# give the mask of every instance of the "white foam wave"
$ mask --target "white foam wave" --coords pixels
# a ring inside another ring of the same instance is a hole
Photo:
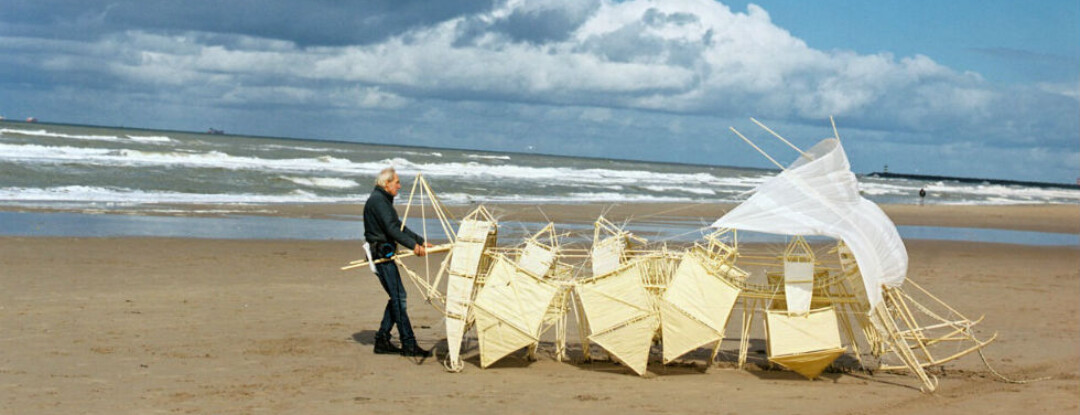
[[[467,154],[466,157],[472,159],[498,160],[511,160],[511,157],[506,155],[485,155],[471,154]]]
[[[877,183],[859,182],[859,190],[864,194],[870,196],[876,196],[895,195],[900,196],[917,194],[918,188],[910,185],[906,186],[902,185],[886,183]]]
[[[44,130],[44,129],[38,130],[4,129],[0,129],[0,134],[7,135],[15,135],[32,136],[56,138],[67,138],[87,140],[97,140],[116,141],[122,139],[118,136],[94,135],[76,135],[57,133]]]
[[[876,180],[860,182],[859,186],[862,193],[868,196],[881,198],[902,197],[898,200],[917,199],[919,189],[925,189],[929,200],[936,204],[988,204],[992,205],[1005,204],[1054,203],[1080,203],[1080,189],[1074,189],[991,184],[978,184],[940,181],[928,183],[905,180],[884,182]]]
[[[479,203],[503,203],[514,204],[537,203],[566,204],[604,203],[682,203],[700,201],[689,197],[640,195],[616,193],[573,193],[562,195],[507,195],[479,196],[462,193],[448,193],[439,195],[440,200],[447,204],[456,205]],[[725,200],[719,202],[734,202],[731,200]]]
[[[475,162],[418,163],[402,158],[360,162],[325,155],[312,158],[274,159],[246,156],[236,156],[218,151],[179,151],[161,152],[124,149],[117,150],[60,146],[0,144],[0,159],[36,163],[56,163],[76,161],[81,164],[104,166],[152,166],[216,168],[235,170],[253,170],[271,172],[331,172],[343,175],[356,175],[373,176],[388,165],[394,165],[403,177],[410,177],[421,171],[428,177],[447,178],[472,182],[505,183],[509,181],[544,182],[555,184],[573,184],[615,186],[677,186],[681,189],[733,186],[747,188],[753,187],[767,176],[753,177],[719,177],[706,173],[661,173],[644,170],[618,170],[594,168],[540,167],[513,165],[491,165]]]
[[[235,156],[219,151],[200,152],[187,150],[163,152],[122,149],[83,148],[63,146],[21,145],[0,144],[0,160],[8,160],[35,163],[55,163],[77,161],[81,164],[100,166],[161,166],[176,167],[217,168],[237,170],[296,171],[313,171],[326,170],[350,173],[377,172],[376,167],[373,163],[362,163],[356,166],[350,160],[328,156],[293,159],[272,159],[242,156]]]
[[[261,148],[267,149],[282,150],[295,150],[311,152],[324,153],[332,152],[341,153],[345,153],[349,152],[348,150],[317,147],[298,146],[290,145],[280,145],[272,144],[270,145],[261,146]]]
[[[986,199],[978,201],[978,205],[1013,205],[1037,203],[1037,202],[1029,200],[1023,200],[1011,199],[1000,197],[990,197]],[[963,201],[948,202],[942,203],[948,205],[967,205],[974,204],[972,201],[961,200]]]
[[[311,175],[324,179],[339,177],[372,177],[388,165],[394,165],[405,181],[419,172],[434,181],[443,180],[453,183],[466,183],[469,187],[516,190],[558,185],[609,192],[600,201],[634,201],[633,188],[665,193],[676,200],[726,198],[731,191],[749,190],[771,177],[769,172],[751,173],[741,176],[718,176],[707,172],[685,173],[550,166],[528,166],[506,163],[494,164],[480,160],[475,161],[446,159],[420,162],[401,157],[378,160],[358,161],[326,155],[284,159],[234,155],[221,151],[188,150],[154,151],[127,149],[82,148],[74,146],[0,143],[0,161],[28,164],[70,164],[111,167],[211,168],[229,170],[244,170],[293,178]],[[924,184],[935,203],[1080,203],[1080,190],[1070,189],[942,182],[925,184],[916,182],[868,180],[859,184],[865,195],[885,198],[914,195]],[[309,179],[295,183],[308,188],[349,189],[360,185],[348,179],[326,180]],[[519,198],[508,198],[507,202],[541,200],[532,195]],[[564,193],[545,200],[574,202]],[[581,196],[587,201],[596,194]]]
[[[359,187],[359,183],[355,181],[346,179],[330,177],[302,177],[278,176],[281,178],[303,186],[310,187],[330,189],[345,189]]]
[[[927,192],[935,192],[983,196],[987,198],[999,198],[1032,202],[1037,202],[1047,200],[1072,200],[1080,203],[1080,189],[1050,188],[1042,188],[1011,185],[985,184],[976,185],[957,183],[945,183],[939,182],[926,187]]]
[[[676,186],[664,186],[655,185],[651,186],[643,186],[643,188],[650,191],[668,193],[679,193],[683,192],[688,193],[711,196],[716,195],[716,192],[710,189],[704,188],[699,188]]]
[[[205,194],[159,191],[146,191],[133,189],[84,186],[62,186],[46,188],[22,188],[16,187],[0,188],[0,199],[10,202],[80,202],[145,204],[151,203],[192,204],[263,204],[286,203],[337,203],[356,200],[362,195],[340,196],[330,197],[299,190],[283,195],[241,194]]]
[[[443,157],[443,154],[440,152],[427,152],[405,151],[402,151],[393,153],[397,154],[409,155],[422,156]]]
[[[1060,203],[1080,203],[1080,189],[1029,187],[1014,185],[983,184],[977,185],[962,183],[943,183],[939,182],[926,187],[926,191],[931,195],[945,195],[952,199],[960,199],[960,203],[1003,204],[1045,203],[1049,202]]]
[[[119,142],[128,141],[132,141],[144,143],[149,143],[162,144],[174,141],[169,137],[165,136],[137,136],[127,135],[123,137],[112,135],[88,135],[68,134],[52,132],[44,130],[35,130],[13,129],[4,128],[0,130],[0,135],[15,135],[70,139]]]
[[[150,143],[168,143],[173,141],[171,137],[165,136],[137,136],[127,135],[126,137],[131,140],[139,142]]]
[[[491,165],[474,162],[428,163],[414,163],[406,159],[396,158],[375,164],[380,165],[393,164],[404,177],[413,175],[417,172],[422,172],[429,177],[443,177],[460,179],[473,182],[497,182],[504,183],[509,180],[519,180],[533,182],[545,182],[553,184],[571,184],[617,186],[639,186],[660,185],[677,186],[682,189],[690,188],[736,186],[751,188],[764,178],[744,178],[718,177],[708,173],[663,173],[644,170],[619,170],[595,168],[545,167],[537,167],[514,165]]]
[[[259,204],[340,203],[362,200],[367,196],[361,194],[326,196],[299,189],[286,194],[273,195],[241,193],[207,194],[164,191],[148,191],[135,189],[88,186],[60,186],[45,188],[30,188],[14,187],[0,188],[0,198],[5,204],[28,205],[36,203],[105,203],[128,204]],[[694,202],[694,198],[673,196],[628,195],[619,193],[574,193],[562,195],[512,195],[480,197],[463,193],[440,194],[440,199],[448,204],[495,203],[546,203],[569,204],[592,203],[629,203]]]

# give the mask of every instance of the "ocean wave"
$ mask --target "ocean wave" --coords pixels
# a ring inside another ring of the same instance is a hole
[[[954,184],[944,183],[939,183],[925,187],[927,192],[958,193],[972,195],[980,195],[988,197],[1006,197],[1014,199],[1040,200],[1057,199],[1070,199],[1080,202],[1080,189],[1049,188],[1029,187],[1014,185],[1006,185],[984,184],[975,185],[958,183]]]
[[[165,136],[141,136],[125,135],[124,137],[113,135],[82,135],[51,132],[43,129],[39,130],[34,130],[12,129],[5,128],[0,130],[0,135],[15,135],[73,139],[80,140],[109,141],[116,142],[133,141],[143,143],[165,144],[173,141],[172,138]]]
[[[668,196],[656,196],[635,194],[613,193],[602,193],[573,193],[561,195],[503,195],[481,196],[462,193],[448,193],[439,195],[439,199],[443,202],[450,205],[458,205],[482,203],[499,203],[516,204],[539,203],[562,204],[609,203],[683,203],[702,202],[702,200],[688,197]],[[711,199],[709,202],[718,202]],[[731,201],[718,201],[722,202],[733,202]]]
[[[312,171],[327,170],[351,173],[373,171],[375,166],[354,165],[351,160],[327,156],[321,156],[313,158],[273,159],[245,156],[234,156],[221,151],[203,151],[181,150],[160,152],[130,149],[114,149],[84,148],[65,146],[22,145],[0,144],[0,160],[12,160],[33,163],[51,163],[76,161],[81,164],[96,166],[127,166],[138,165],[176,167],[217,168],[234,170],[289,171]]]
[[[0,189],[0,199],[9,204],[28,204],[46,202],[141,204],[243,204],[350,203],[365,199],[367,194],[355,194],[328,196],[301,189],[296,189],[286,194],[219,193],[215,194],[192,193],[165,191],[150,191],[135,189],[93,186],[60,186],[44,188],[8,187]],[[632,195],[613,193],[574,193],[559,195],[527,195],[477,196],[464,193],[452,193],[440,194],[440,201],[452,205],[461,205],[477,203],[508,203],[513,204],[536,203],[571,204],[594,203],[646,203],[677,202],[702,202],[692,197]]]
[[[470,159],[496,160],[511,160],[511,157],[506,155],[485,155],[471,154],[467,154],[466,157]]]
[[[6,160],[27,163],[71,163],[101,166],[157,166],[259,171],[268,173],[313,172],[351,177],[355,176],[372,177],[388,165],[395,166],[404,180],[420,172],[432,180],[473,183],[481,187],[526,188],[537,186],[562,185],[615,190],[621,187],[629,189],[638,188],[653,192],[670,192],[676,195],[714,196],[741,190],[750,190],[770,178],[773,173],[765,172],[754,175],[720,177],[706,172],[688,172],[684,173],[551,166],[541,167],[512,164],[493,164],[476,161],[418,162],[402,157],[368,161],[358,161],[326,155],[316,157],[280,159],[232,155],[222,151],[201,151],[177,149],[173,151],[154,151],[127,149],[82,148],[69,146],[21,145],[0,143],[0,161]],[[977,185],[948,182],[924,184],[934,203],[1005,203],[1080,202],[1080,190],[984,184]],[[885,183],[877,181],[865,181],[859,184],[864,194],[872,198],[906,198],[917,193],[922,183]],[[311,187],[336,188],[351,188],[353,182],[313,181],[298,184]]]
[[[75,135],[51,132],[43,129],[38,130],[6,129],[0,129],[0,134],[7,135],[18,135],[57,138],[68,138],[86,140],[96,140],[117,141],[122,139],[118,136],[110,135]]]
[[[405,151],[395,151],[395,153],[400,154],[407,155],[424,156],[428,156],[441,158],[444,155],[440,152],[427,152]]]
[[[276,150],[302,151],[322,153],[334,152],[337,153],[347,153],[351,151],[340,149],[336,149],[320,147],[313,147],[289,145],[283,145],[272,144],[259,147],[263,149]]]
[[[265,148],[254,144],[214,143],[214,151],[193,141],[177,141],[190,148],[154,147],[117,144],[107,145],[114,148],[85,148],[71,142],[56,145],[0,143],[0,162],[34,167],[26,171],[57,170],[86,166],[113,171],[115,167],[157,174],[185,174],[195,169],[214,169],[222,171],[199,171],[200,176],[214,177],[208,181],[230,182],[235,170],[264,181],[287,180],[310,192],[306,194],[280,195],[261,195],[264,189],[245,188],[251,195],[191,196],[193,203],[230,203],[232,197],[257,199],[246,203],[331,203],[341,198],[352,200],[363,195],[345,197],[339,193],[352,192],[388,165],[395,166],[407,186],[416,173],[422,172],[436,190],[459,192],[456,198],[440,194],[450,203],[473,203],[479,201],[515,203],[642,202],[675,202],[732,201],[774,176],[775,172],[715,169],[665,165],[623,164],[618,166],[641,166],[636,168],[616,169],[606,162],[572,161],[577,167],[564,166],[548,159],[542,164],[526,155],[485,158],[454,151],[448,158],[437,152],[391,150],[386,148],[364,151],[300,153],[251,151]],[[927,203],[958,204],[1080,203],[1080,190],[1026,186],[965,183],[946,181],[930,182],[861,178],[859,187],[868,198],[885,203],[916,203],[918,189],[925,187],[928,192]],[[119,202],[148,199],[164,194],[182,203],[188,194],[151,192],[147,195],[129,192],[109,193],[98,188],[86,196],[103,195],[101,200]],[[138,141],[168,143],[165,135],[127,135],[119,142],[132,143]],[[117,182],[94,181],[138,189],[142,185],[121,177]],[[69,192],[37,190],[43,197],[75,197]],[[64,135],[41,130],[17,130],[19,134]],[[50,183],[35,179],[13,183],[33,183],[43,187]],[[274,154],[290,154],[293,158],[270,158]],[[1,129],[0,133],[9,134],[12,129]],[[332,194],[324,199],[319,192]]]
[[[920,189],[925,189],[928,195],[926,199],[936,204],[988,204],[992,205],[1007,204],[1050,203],[1080,203],[1080,189],[1073,189],[1011,185],[979,184],[940,181],[926,182],[903,180],[884,182],[874,180],[859,182],[860,191],[868,197],[893,201],[916,200]]]
[[[329,189],[346,189],[360,187],[359,183],[353,180],[330,177],[304,177],[278,176],[282,179],[304,186],[309,187]]]
[[[989,204],[993,205],[1010,204],[1053,203],[1080,203],[1080,189],[1073,189],[1011,185],[985,184],[975,184],[955,182],[937,182],[927,184],[923,187],[912,186],[908,194],[913,194],[920,188],[925,188],[929,198],[940,204]]]
[[[704,188],[697,188],[678,186],[664,186],[654,185],[652,186],[643,186],[644,189],[655,192],[668,193],[679,193],[683,192],[700,195],[715,196],[716,192],[710,189]]]
[[[162,152],[128,149],[103,149],[56,146],[0,144],[0,160],[16,160],[33,163],[49,163],[77,161],[82,164],[104,166],[121,166],[144,165],[174,167],[217,168],[235,170],[251,170],[271,172],[305,172],[320,171],[351,175],[373,176],[387,166],[395,166],[402,177],[410,177],[422,171],[428,177],[472,181],[503,183],[510,180],[558,184],[581,184],[611,186],[635,185],[640,186],[677,186],[684,189],[700,186],[714,187],[733,186],[752,188],[764,178],[760,177],[740,178],[718,177],[708,173],[661,173],[645,170],[618,170],[595,168],[537,167],[508,164],[496,165],[473,162],[418,163],[401,157],[374,161],[359,162],[326,155],[313,158],[274,159],[249,156],[237,156],[218,151],[174,151]]]
[[[462,179],[468,181],[494,181],[517,180],[558,184],[593,184],[606,186],[647,185],[662,185],[679,186],[683,188],[703,185],[722,186],[737,183],[746,179],[721,178],[708,173],[663,173],[645,170],[619,170],[595,168],[549,167],[537,167],[508,164],[496,165],[485,164],[474,162],[417,163],[399,157],[378,162],[377,165],[393,165],[404,178],[422,172],[425,176],[437,178],[441,177]],[[752,183],[745,183],[745,187],[754,187]]]
[[[860,182],[858,185],[861,193],[870,196],[876,196],[895,195],[899,196],[917,194],[918,190],[918,187],[883,183],[872,183]]]
[[[126,135],[127,138],[134,141],[148,143],[161,143],[159,144],[169,143],[173,141],[173,139],[167,136],[140,136]]]
[[[186,204],[264,204],[287,203],[337,203],[356,200],[362,195],[334,196],[322,196],[302,190],[296,190],[288,194],[274,195],[239,193],[206,194],[162,191],[147,191],[134,189],[86,186],[62,186],[45,188],[30,188],[14,187],[0,188],[0,198],[8,203],[13,202],[80,202],[142,204],[155,203]]]

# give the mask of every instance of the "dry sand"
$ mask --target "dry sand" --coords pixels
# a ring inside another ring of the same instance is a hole
[[[553,361],[549,347],[542,347],[538,362],[514,355],[487,369],[480,369],[473,341],[463,373],[446,373],[436,359],[419,360],[373,354],[371,346],[386,298],[375,278],[366,270],[342,272],[337,269],[360,255],[359,242],[202,240],[153,238],[6,238],[0,242],[0,414],[293,413],[645,413],[1004,413],[1076,414],[1080,403],[1080,248],[906,240],[911,260],[909,276],[970,316],[986,315],[977,332],[984,337],[1000,333],[986,353],[997,370],[1012,378],[1053,377],[1030,385],[997,382],[975,354],[946,365],[936,394],[919,393],[916,378],[897,373],[828,373],[813,383],[787,371],[729,369],[730,361],[706,370],[701,359],[668,366],[653,362],[645,379],[609,362],[582,363]],[[1080,210],[1076,206],[965,208],[923,206],[885,208],[901,224],[1000,227],[1078,233]],[[410,290],[410,313],[422,346],[446,350],[439,315]],[[544,213],[558,220],[590,221],[599,210],[640,217],[680,206],[645,205],[623,213],[612,207],[547,207]],[[335,209],[294,207],[293,215],[311,217],[358,208],[346,206]],[[683,207],[685,216],[717,216],[716,208]],[[727,340],[723,350],[735,350],[737,341]]]

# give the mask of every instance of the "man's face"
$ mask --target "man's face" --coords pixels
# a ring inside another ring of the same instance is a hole
[[[397,174],[394,174],[391,180],[386,184],[385,189],[390,195],[396,197],[401,187],[401,183]]]

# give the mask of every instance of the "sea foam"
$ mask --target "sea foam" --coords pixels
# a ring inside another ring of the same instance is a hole
[[[303,186],[310,187],[332,189],[346,189],[360,187],[359,183],[353,180],[330,177],[302,177],[280,176],[280,178]]]
[[[276,195],[236,193],[207,194],[161,191],[148,191],[124,188],[112,188],[88,186],[61,186],[45,188],[26,188],[14,187],[0,188],[0,199],[9,202],[79,202],[144,204],[149,203],[190,204],[257,204],[280,203],[336,203],[356,200],[359,195],[339,196],[320,196],[310,192],[295,190],[287,194]]]
[[[0,135],[7,136],[25,136],[40,137],[59,138],[81,140],[105,141],[118,142],[131,141],[143,143],[164,144],[170,143],[174,140],[167,136],[150,136],[124,135],[123,137],[114,135],[84,135],[57,133],[44,130],[29,130],[4,128],[0,130]]]

